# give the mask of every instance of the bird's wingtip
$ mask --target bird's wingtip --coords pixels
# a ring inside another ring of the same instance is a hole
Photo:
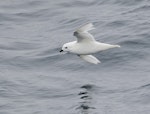
[[[81,32],[88,31],[95,29],[94,25],[92,23],[88,23],[86,24],[85,24],[76,30],[77,31]]]

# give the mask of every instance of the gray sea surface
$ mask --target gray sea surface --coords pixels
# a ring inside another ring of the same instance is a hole
[[[1,0],[0,3],[0,114],[150,114],[150,0]],[[61,54],[59,51],[64,43],[76,40],[73,33],[78,27],[91,21],[97,29],[90,31],[98,41],[113,44],[117,44],[121,46],[121,48],[110,49],[96,54],[93,54],[103,63],[96,65],[88,63],[82,60],[77,56],[70,54]]]

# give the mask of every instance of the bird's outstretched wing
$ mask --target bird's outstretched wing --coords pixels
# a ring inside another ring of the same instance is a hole
[[[95,29],[92,23],[89,23],[79,28],[75,31],[73,35],[77,37],[77,41],[80,42],[86,42],[89,41],[87,42],[91,41],[95,41],[94,36],[93,38],[93,34],[92,36],[88,31]]]
[[[95,57],[91,55],[79,55],[80,58],[90,63],[97,64],[101,62]]]

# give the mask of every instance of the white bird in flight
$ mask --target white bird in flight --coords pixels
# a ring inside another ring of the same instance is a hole
[[[77,55],[82,59],[90,63],[97,64],[101,62],[97,59],[97,58],[90,54],[98,53],[97,52],[109,49],[111,48],[120,47],[119,45],[113,45],[99,42],[94,39],[93,35],[91,35],[88,31],[95,29],[92,23],[89,23],[79,28],[75,31],[73,35],[77,37],[77,41],[69,42],[70,43],[65,43],[60,51],[61,52],[69,52]]]

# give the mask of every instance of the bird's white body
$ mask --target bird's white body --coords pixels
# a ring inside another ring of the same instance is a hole
[[[91,55],[90,54],[96,53],[100,51],[106,50],[111,48],[120,47],[119,45],[113,45],[99,42],[94,39],[94,37],[87,31],[94,29],[93,24],[89,23],[90,24],[87,24],[81,27],[74,32],[74,36],[78,37],[77,38],[77,41],[70,42],[63,45],[62,50],[63,51],[65,51],[79,55],[81,58],[88,62],[96,64],[100,63],[100,61],[98,59]]]
[[[85,55],[97,53],[97,52],[109,49],[112,48],[119,47],[121,47],[117,45],[113,45],[97,42],[98,41],[94,41],[87,43],[82,42],[84,43],[79,43],[76,41],[72,41],[74,42],[65,43],[69,45],[68,46],[70,45],[70,51],[69,52],[79,55]]]

